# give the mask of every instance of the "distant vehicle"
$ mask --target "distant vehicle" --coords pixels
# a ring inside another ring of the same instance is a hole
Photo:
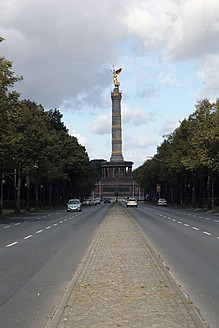
[[[137,200],[133,198],[129,198],[128,200],[127,198],[126,207],[132,206],[135,207],[139,206],[138,205]]]
[[[90,205],[90,199],[84,199],[83,201],[83,205]]]
[[[111,199],[109,198],[104,198],[104,204],[107,203],[111,203]]]
[[[76,211],[82,211],[82,205],[79,199],[70,199],[67,204],[67,212]]]
[[[95,204],[100,204],[100,198],[96,198],[93,200],[97,203]]]
[[[162,199],[160,198],[157,203],[157,206],[167,206],[167,203],[166,199]]]
[[[95,205],[96,207],[97,204],[95,200],[96,199],[90,199],[89,207],[90,206]]]

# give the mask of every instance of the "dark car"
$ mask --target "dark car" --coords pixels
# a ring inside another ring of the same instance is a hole
[[[104,198],[104,203],[111,203],[111,199],[109,198]]]

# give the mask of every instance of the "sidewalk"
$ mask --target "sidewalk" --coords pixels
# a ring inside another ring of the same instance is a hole
[[[168,271],[160,261],[135,223],[129,215],[125,208],[118,203],[114,203],[111,207],[100,227],[73,279],[68,292],[58,308],[49,328],[104,328],[108,327],[141,328],[174,328],[195,327],[202,328],[206,326],[191,303],[182,292],[170,275]]]

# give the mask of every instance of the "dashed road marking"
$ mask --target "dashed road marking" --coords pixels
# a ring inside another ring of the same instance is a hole
[[[32,237],[32,235],[29,235],[23,238],[26,240]]]
[[[211,233],[204,231],[202,232],[207,235],[211,235]]]
[[[43,232],[43,230],[39,230],[35,233],[38,234],[40,233]]]
[[[9,224],[8,226],[5,226],[2,228],[6,229],[11,227]]]
[[[44,229],[50,229],[51,227],[52,226],[48,226]]]
[[[192,229],[196,230],[200,230],[196,227],[192,227]]]
[[[7,245],[6,247],[8,248],[17,244],[18,244],[18,242],[14,242],[12,243]]]

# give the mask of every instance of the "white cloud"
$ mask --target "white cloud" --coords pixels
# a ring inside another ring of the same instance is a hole
[[[174,131],[178,126],[179,128],[180,122],[178,121],[170,120],[166,120],[163,124],[160,129],[160,132],[162,135],[167,134],[174,132]]]
[[[149,116],[145,110],[139,107],[133,110],[128,106],[125,104],[123,104],[122,109],[122,122],[125,124],[131,125],[138,126],[145,124],[149,118]]]
[[[152,145],[156,144],[157,141],[156,138],[148,136],[137,136],[139,135],[133,136],[129,134],[126,134],[124,137],[124,143],[123,141],[124,146],[124,150],[135,149],[146,149]]]
[[[215,101],[219,94],[219,87],[218,83],[219,83],[218,73],[219,69],[219,55],[209,55],[204,58],[204,59],[200,61],[200,69],[198,73],[198,75],[204,82],[204,87],[200,92],[198,96],[203,99],[203,98],[207,98],[211,100],[211,101]]]
[[[111,119],[110,115],[101,115],[93,122],[92,123],[90,127],[91,131],[95,134],[101,134],[99,135],[108,134],[111,132],[111,128],[112,122],[111,124]]]
[[[169,84],[173,86],[181,86],[181,83],[178,81],[177,80],[174,76],[173,78],[170,74],[167,74],[163,72],[161,72],[158,77],[158,79],[159,83],[164,84]]]

